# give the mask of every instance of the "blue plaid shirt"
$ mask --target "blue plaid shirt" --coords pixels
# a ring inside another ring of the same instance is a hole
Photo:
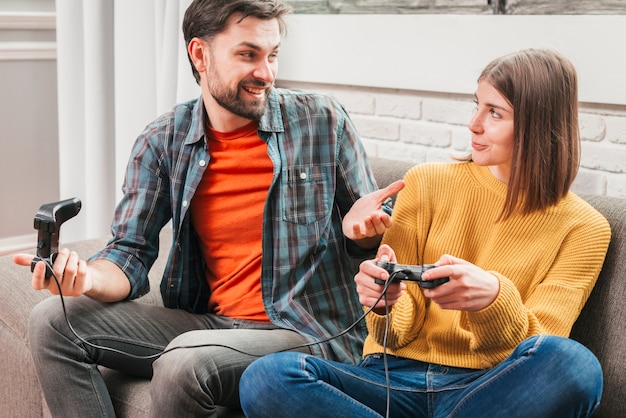
[[[265,207],[263,222],[262,290],[265,309],[271,321],[277,326],[298,331],[313,341],[338,334],[354,323],[363,312],[355,291],[353,278],[362,259],[373,254],[362,251],[342,235],[341,220],[358,198],[377,189],[356,129],[342,106],[328,96],[274,88],[269,97],[267,109],[258,126],[258,134],[268,145],[268,153],[274,165],[273,177]],[[113,237],[104,249],[91,258],[106,258],[124,271],[131,284],[130,300],[149,292],[148,272],[158,255],[160,231],[171,219],[174,237],[160,287],[165,306],[200,313],[207,312],[209,291],[204,272],[203,259],[190,218],[190,203],[209,161],[204,129],[206,117],[202,99],[178,105],[149,125],[134,143],[123,188],[124,195],[117,208],[112,226]],[[366,329],[362,322],[345,335],[326,344],[317,344],[312,347],[316,355],[347,362],[359,360]],[[228,216],[228,213],[213,213],[206,216]]]

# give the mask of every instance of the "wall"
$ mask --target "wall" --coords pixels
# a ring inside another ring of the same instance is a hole
[[[463,153],[469,144],[469,132],[466,127],[473,105],[471,101],[479,72],[493,57],[525,47],[554,47],[569,56],[578,68],[581,106],[582,160],[574,191],[626,197],[626,93],[622,76],[626,73],[626,54],[620,54],[622,40],[626,38],[626,16],[486,16],[406,15],[402,16],[340,15],[296,15],[291,17],[289,33],[282,46],[278,85],[327,92],[338,97],[350,112],[372,155],[393,157],[416,163],[449,159],[449,154]]]
[[[622,0],[292,0],[288,1],[293,7],[296,13],[319,14],[438,14],[526,14],[559,14],[563,15],[576,14],[626,14],[626,6]]]
[[[5,0],[0,3],[0,127],[0,142],[2,149],[0,156],[0,242],[0,252],[34,245],[36,236],[33,226],[33,217],[42,203],[56,200],[59,193],[56,68],[54,0]]]
[[[625,196],[626,96],[622,88],[626,65],[621,43],[626,38],[623,1],[508,0],[503,11],[513,16],[492,16],[499,1],[469,0],[291,0],[299,14],[293,17],[322,18],[313,25],[293,23],[283,48],[278,84],[331,92],[345,102],[363,135],[370,154],[395,156],[415,162],[445,159],[450,152],[462,152],[467,143],[467,122],[475,74],[492,57],[507,49],[546,39],[573,56],[581,73],[583,160],[577,187],[589,192]],[[114,163],[103,168],[86,162],[83,153],[94,147],[79,134],[79,147],[60,144],[64,151],[59,153],[56,58],[55,5],[71,3],[51,0],[0,0],[0,139],[3,151],[0,155],[0,253],[31,246],[36,238],[31,221],[40,204],[75,195],[85,199],[82,213],[65,228],[62,239],[74,240],[73,228],[80,239],[102,234],[108,227],[113,206],[90,202],[84,195],[60,187],[59,180],[81,184],[97,195],[118,193],[130,145],[143,126],[172,101],[180,101],[198,95],[180,40],[180,18],[189,0],[155,1],[72,0],[77,14],[94,3],[113,5],[116,39],[114,64],[115,102]],[[558,12],[583,16],[526,16],[528,23],[515,28],[507,23],[527,13],[548,14]],[[335,23],[332,17],[349,18],[354,13],[373,20],[367,25]],[[600,20],[591,25],[571,26],[571,22],[594,15]],[[469,16],[488,20],[476,25],[460,24]],[[537,22],[557,22],[545,32],[537,31]],[[106,187],[85,186],[91,177],[97,177]],[[402,25],[403,18],[422,17],[418,24]],[[83,62],[66,60],[67,65],[87,69]],[[95,80],[88,85],[99,88],[102,82],[90,71]],[[82,124],[86,117],[65,118]],[[78,23],[85,31],[96,25]],[[78,44],[88,38],[76,36]],[[89,15],[101,24],[103,18]],[[86,153],[96,159],[95,151]]]
[[[473,108],[472,96],[461,94],[444,94],[422,91],[305,83],[282,81],[279,86],[323,92],[335,96],[343,103],[363,138],[368,154],[418,163],[433,161],[450,161],[450,155],[462,155],[469,150],[469,131],[466,127]],[[596,194],[626,197],[626,106],[611,106],[581,103],[580,112],[582,148],[581,168],[572,190],[578,193]]]

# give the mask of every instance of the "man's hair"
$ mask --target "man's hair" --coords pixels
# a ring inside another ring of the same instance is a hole
[[[283,17],[292,11],[290,6],[277,0],[194,0],[187,9],[183,21],[182,28],[186,46],[188,46],[191,40],[196,37],[209,41],[216,35],[225,30],[229,18],[234,14],[240,14],[242,20],[248,17],[254,17],[260,19],[277,19],[282,36],[286,31],[286,24]],[[193,74],[199,85],[200,76],[189,56]]]
[[[478,80],[486,80],[510,102],[514,113],[514,143],[511,169],[506,200],[500,218],[506,219],[516,212],[526,214],[539,210],[544,210],[558,203],[568,192],[577,174],[580,160],[580,139],[578,119],[578,87],[577,74],[573,65],[565,56],[551,49],[525,49],[493,60],[482,72]]]

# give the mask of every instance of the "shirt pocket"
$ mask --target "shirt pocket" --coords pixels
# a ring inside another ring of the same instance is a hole
[[[283,198],[283,208],[282,215],[284,221],[305,225],[313,223],[323,218],[330,213],[330,209],[334,197],[329,195],[329,191],[332,190],[330,183],[330,168],[321,166],[297,166],[284,169],[282,173],[284,189]]]

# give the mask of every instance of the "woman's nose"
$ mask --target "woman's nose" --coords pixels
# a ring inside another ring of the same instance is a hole
[[[469,130],[474,133],[478,133],[482,132],[483,127],[482,122],[482,118],[479,112],[475,111],[471,117],[468,126]]]

